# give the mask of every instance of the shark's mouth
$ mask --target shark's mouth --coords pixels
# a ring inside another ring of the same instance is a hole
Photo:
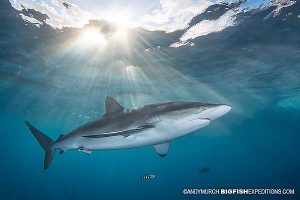
[[[210,125],[211,120],[207,118],[193,118],[195,119],[191,119],[188,124],[190,124],[189,126],[193,127],[197,127],[197,129],[201,128],[208,125],[209,123]]]

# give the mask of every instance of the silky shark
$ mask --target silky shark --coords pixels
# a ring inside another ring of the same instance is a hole
[[[185,102],[181,101],[165,103],[151,104],[132,109],[125,109],[113,98],[108,96],[105,100],[105,114],[101,117],[79,127],[65,135],[60,135],[56,141],[53,140],[26,121],[26,124],[45,152],[44,169],[48,168],[54,156],[55,150],[59,150],[61,154],[67,150],[78,150],[89,154],[95,150],[122,149],[146,146],[153,146],[158,155],[162,156],[166,156],[169,150],[169,142],[177,138],[184,136],[210,124],[211,121],[222,116],[231,110],[231,106],[220,104],[214,104],[195,102]]]

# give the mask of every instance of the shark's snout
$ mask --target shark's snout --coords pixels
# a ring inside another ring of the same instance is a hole
[[[232,108],[228,105],[214,105],[211,109],[210,107],[211,111],[209,114],[209,118],[212,120],[216,119],[224,115],[230,111],[231,109]]]

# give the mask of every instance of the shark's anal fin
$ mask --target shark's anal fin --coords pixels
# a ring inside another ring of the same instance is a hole
[[[92,151],[87,149],[83,147],[79,147],[78,150],[79,151],[81,151],[82,152],[90,155],[92,152]]]
[[[106,111],[104,115],[102,116],[106,116],[120,112],[122,112],[124,110],[124,106],[123,108],[116,100],[115,101],[112,97],[108,96],[105,99],[105,109]]]
[[[169,150],[169,143],[167,142],[159,144],[156,145],[153,145],[153,146],[155,150],[158,155],[163,157],[167,155]]]

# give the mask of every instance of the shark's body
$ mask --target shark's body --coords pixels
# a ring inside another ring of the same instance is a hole
[[[95,150],[116,149],[122,149],[146,146],[152,145],[160,156],[165,156],[168,152],[170,141],[188,134],[208,125],[213,120],[225,114],[231,110],[231,107],[227,105],[213,104],[194,102],[176,102],[153,104],[147,105],[136,109],[126,110],[117,102],[112,97],[107,97],[105,101],[106,112],[102,117],[77,128],[66,135],[62,135],[54,142],[47,136],[35,128],[30,123],[26,122],[31,131],[45,151],[46,153],[44,165],[45,170],[49,167],[54,154],[55,149],[59,149],[62,153],[67,150],[71,149],[75,149],[86,153],[90,153]]]

